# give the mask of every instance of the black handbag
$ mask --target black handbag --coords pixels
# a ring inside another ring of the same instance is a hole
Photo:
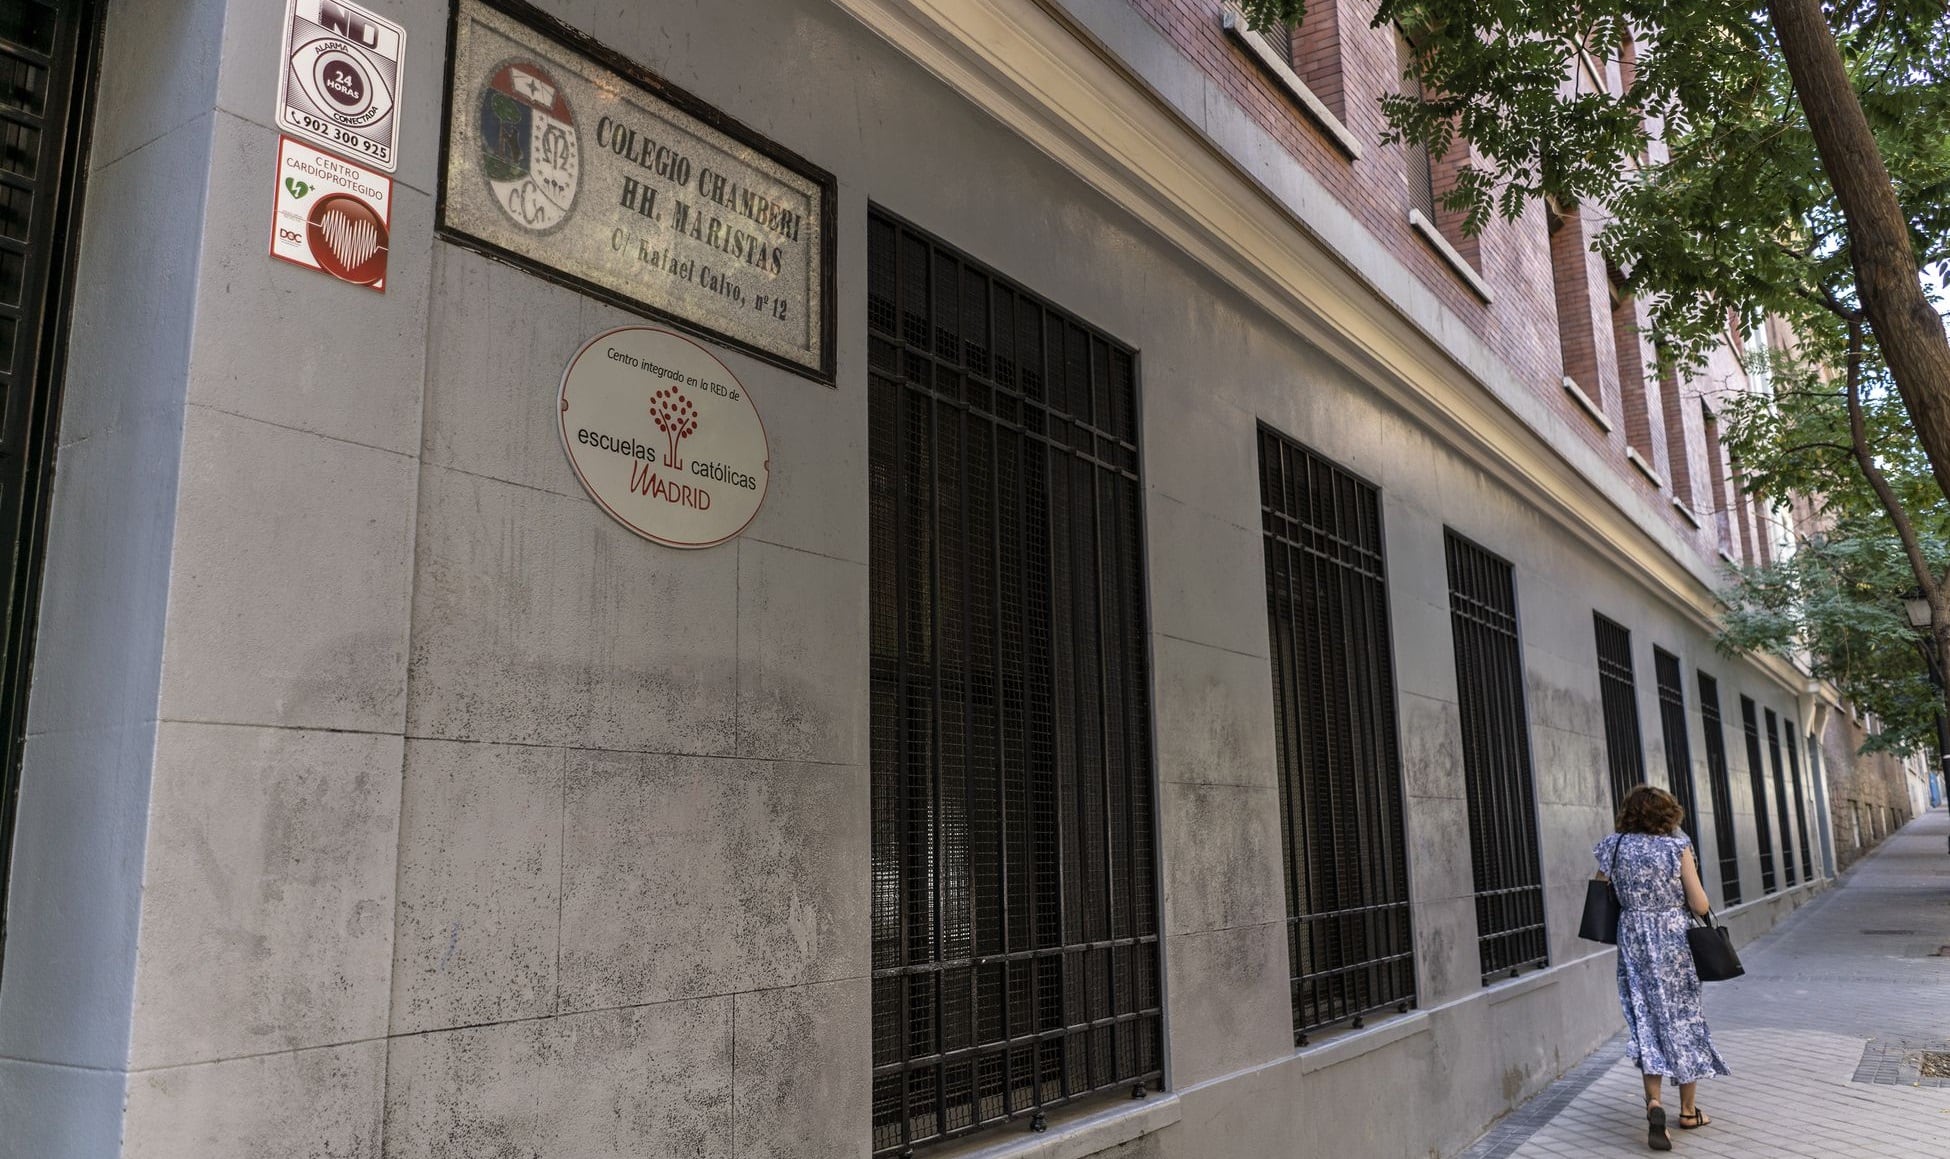
[[[1595,877],[1588,882],[1583,914],[1579,932],[1580,938],[1609,944],[1617,944],[1621,906],[1615,888],[1610,879],[1625,835],[1619,834],[1614,844],[1614,850],[1602,881]]]
[[[1721,981],[1736,978],[1744,974],[1744,968],[1734,948],[1730,933],[1726,927],[1716,924],[1710,911],[1702,918],[1695,916],[1685,932],[1698,975],[1702,981]]]

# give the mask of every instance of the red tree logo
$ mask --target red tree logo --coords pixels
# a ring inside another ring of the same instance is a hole
[[[665,465],[674,470],[683,470],[683,464],[677,453],[682,441],[696,432],[698,425],[697,411],[693,403],[684,396],[676,386],[655,392],[649,409],[659,430],[665,433],[668,441]]]

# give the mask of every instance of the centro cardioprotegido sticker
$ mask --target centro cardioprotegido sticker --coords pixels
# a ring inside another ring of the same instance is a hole
[[[404,28],[345,0],[289,0],[278,94],[278,121],[284,131],[314,141],[389,173],[396,169],[400,94],[405,36]]]
[[[328,273],[339,279],[384,293],[390,243],[391,179],[281,135],[270,252],[273,257]]]
[[[564,448],[577,476],[599,507],[636,534],[668,547],[710,548],[740,534],[755,518],[769,487],[769,444],[764,425],[747,391],[730,370],[702,344],[670,330],[634,325],[602,333],[585,344],[566,368],[558,402]]]

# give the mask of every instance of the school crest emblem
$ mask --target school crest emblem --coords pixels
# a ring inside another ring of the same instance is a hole
[[[520,227],[538,233],[550,231],[565,221],[573,210],[579,181],[579,141],[574,117],[560,86],[547,71],[530,61],[515,61],[500,66],[483,87],[479,108],[479,135],[482,172],[498,206]]]

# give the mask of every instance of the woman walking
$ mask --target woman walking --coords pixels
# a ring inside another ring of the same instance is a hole
[[[1600,841],[1594,851],[1601,871],[1608,874],[1621,903],[1618,937],[1618,988],[1628,1035],[1628,1057],[1642,1070],[1650,1148],[1665,1152],[1673,1147],[1661,1098],[1662,1080],[1669,1078],[1680,1088],[1679,1128],[1695,1129],[1711,1122],[1694,1101],[1699,1078],[1731,1073],[1713,1045],[1701,1008],[1701,984],[1686,937],[1687,909],[1702,915],[1710,909],[1689,840],[1677,830],[1685,812],[1670,793],[1644,784],[1627,793],[1618,816],[1615,833]]]

